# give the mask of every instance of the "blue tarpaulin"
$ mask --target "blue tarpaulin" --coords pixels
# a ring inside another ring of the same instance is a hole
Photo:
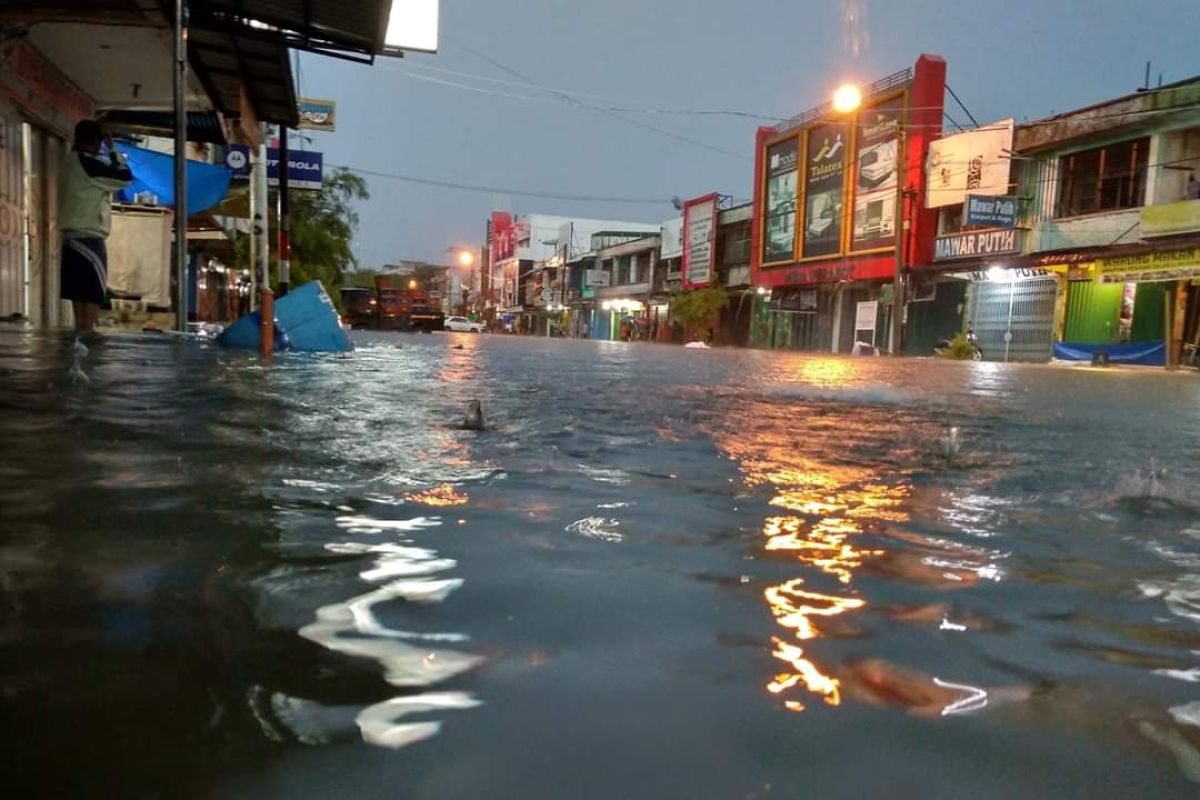
[[[117,196],[121,202],[133,202],[137,196],[148,192],[156,196],[159,205],[174,206],[174,156],[131,146],[120,144],[116,147],[126,159],[133,174],[133,182]],[[190,160],[186,164],[187,176],[187,210],[189,216],[202,212],[220,203],[227,195],[232,174],[228,167]]]
[[[346,332],[342,329],[338,315],[320,281],[312,281],[297,288],[274,301],[275,333],[274,350],[279,351],[289,350],[311,352],[344,352],[352,350],[353,346]],[[217,342],[224,346],[239,349],[259,349],[261,314],[257,311],[242,318],[220,334]]]
[[[1100,352],[1107,353],[1110,362],[1117,364],[1130,364],[1152,366],[1165,366],[1166,360],[1165,344],[1163,340],[1128,344],[1088,344],[1061,342],[1055,343],[1053,348],[1054,358],[1058,360],[1091,362],[1095,353]]]

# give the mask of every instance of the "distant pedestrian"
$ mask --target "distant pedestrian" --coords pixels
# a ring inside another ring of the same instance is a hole
[[[61,199],[60,226],[62,233],[61,280],[61,297],[72,302],[76,331],[91,331],[98,322],[100,307],[107,295],[107,239],[111,229],[112,193],[130,185],[132,173],[96,120],[86,119],[75,125],[73,151],[65,166]],[[103,156],[107,147],[107,161]]]

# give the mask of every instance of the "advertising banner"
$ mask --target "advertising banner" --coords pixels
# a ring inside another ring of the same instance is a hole
[[[1020,251],[1021,239],[1016,229],[1004,229],[1000,230],[975,231],[939,236],[935,241],[934,261],[941,261],[977,257],[1015,254]]]
[[[289,151],[289,161],[288,177],[290,189],[307,189],[318,190],[322,188],[323,174],[323,154],[315,151]],[[234,178],[249,179],[251,166],[249,149],[242,145],[229,145],[226,154],[226,164]],[[279,183],[279,151],[275,148],[267,148],[267,168],[268,186],[277,187]]]
[[[926,207],[931,208],[964,204],[967,194],[984,195],[1006,195],[1009,189],[1010,155],[1013,144],[1013,120],[1009,119],[931,142],[928,163]]]
[[[768,147],[766,157],[767,165],[765,195],[765,233],[762,246],[762,261],[766,263],[795,260],[796,233],[795,229],[798,181],[798,161],[799,139],[794,137]]]
[[[1189,280],[1200,278],[1200,247],[1180,250],[1146,253],[1135,255],[1096,259],[1100,272],[1101,283],[1146,282],[1176,280]]]
[[[697,288],[705,286],[711,282],[715,266],[715,242],[718,195],[711,194],[686,202],[684,208],[684,241],[685,247],[682,266],[684,288]]]
[[[679,217],[662,223],[661,230],[661,245],[660,256],[663,260],[681,257],[683,253],[683,218]]]
[[[516,250],[516,233],[512,214],[505,212],[492,212],[491,219],[491,263],[496,264],[514,257]]]
[[[899,178],[899,134],[904,102],[902,97],[881,106],[866,110],[861,114],[854,175],[855,202],[853,219],[852,250],[866,250],[894,245],[897,215],[896,203],[897,185]]]
[[[323,100],[311,98],[298,98],[299,128],[302,129],[333,132],[335,128],[336,105],[334,100]]]
[[[605,270],[585,270],[585,283],[587,287],[606,287],[611,285],[611,276],[609,272]]]
[[[835,255],[841,251],[844,185],[849,135],[848,124],[839,122],[820,125],[809,130],[808,137],[805,189],[806,200],[802,257],[807,258]]]
[[[1018,216],[1018,198],[1014,196],[981,196],[968,194],[964,209],[963,225],[967,227],[976,227],[1011,228],[1016,227]]]

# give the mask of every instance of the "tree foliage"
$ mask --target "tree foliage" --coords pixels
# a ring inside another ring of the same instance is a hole
[[[728,304],[728,297],[724,289],[717,287],[708,287],[697,290],[677,293],[672,297],[670,312],[673,319],[685,328],[709,322],[716,314]]]
[[[291,192],[290,228],[291,232],[291,276],[294,286],[313,280],[321,280],[331,295],[344,285],[346,274],[358,266],[352,250],[352,242],[360,220],[353,204],[369,199],[368,183],[361,177],[343,168],[335,171],[324,178],[322,191],[316,192]]]

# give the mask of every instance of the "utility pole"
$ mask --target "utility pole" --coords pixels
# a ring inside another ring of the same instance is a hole
[[[174,191],[175,203],[174,226],[174,254],[176,282],[176,331],[186,332],[188,319],[189,284],[188,280],[187,207],[186,147],[187,143],[187,0],[174,0],[174,67],[173,96],[175,117],[174,170]]]
[[[252,236],[254,241],[251,294],[251,309],[259,307],[259,289],[268,286],[269,252],[269,212],[267,126],[261,123],[260,130],[259,144],[252,164],[251,185],[253,217]]]
[[[278,277],[279,297],[285,296],[289,292],[290,276],[290,232],[289,167],[288,132],[286,125],[281,124],[278,153],[279,160],[278,171]]]
[[[897,182],[895,217],[895,249],[891,319],[891,331],[889,348],[893,355],[898,355],[902,345],[902,333],[904,302],[904,284],[903,280],[904,258],[904,247],[909,221],[904,209],[906,190],[905,184],[908,173],[908,167],[906,147],[906,131],[900,125],[897,136],[897,152],[896,156]]]

